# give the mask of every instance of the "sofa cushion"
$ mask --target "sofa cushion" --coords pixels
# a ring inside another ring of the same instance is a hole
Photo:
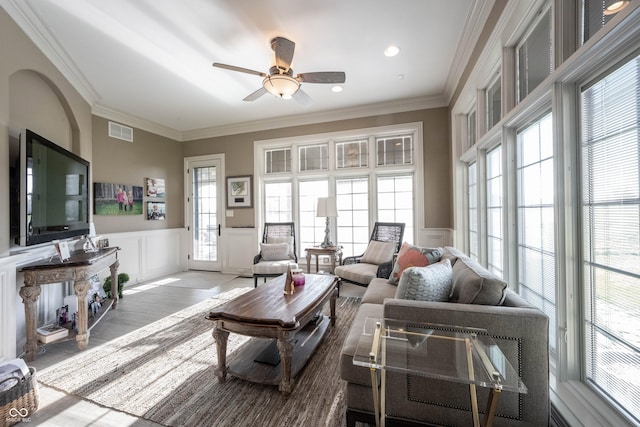
[[[365,321],[367,317],[378,318],[382,318],[383,314],[383,304],[371,304],[363,303],[359,308],[344,341],[340,357],[340,374],[342,379],[349,382],[371,387],[371,372],[369,368],[353,365],[353,358],[357,348],[358,343],[364,329]]]
[[[452,284],[452,269],[449,259],[423,267],[410,267],[404,270],[398,284],[395,298],[425,301],[448,301],[451,292]]]
[[[260,249],[262,257],[265,261],[274,261],[278,260],[289,259],[289,247],[288,243],[285,242],[281,243],[276,243],[270,244],[260,243]]]
[[[354,264],[338,266],[335,269],[334,274],[339,277],[347,280],[353,282],[365,285],[368,285],[377,275],[378,266],[373,264],[361,263]]]
[[[406,242],[404,242],[399,251],[393,269],[389,278],[389,283],[393,284],[397,284],[404,270],[409,267],[423,267],[438,262],[442,255],[442,248],[425,248],[412,245]]]
[[[369,243],[360,261],[362,263],[366,263],[378,265],[392,260],[396,245],[395,242],[385,242],[373,240],[369,242]]]
[[[383,304],[385,298],[394,298],[396,293],[397,287],[394,285],[388,283],[387,279],[381,278],[374,278],[369,284],[362,298],[361,303]]]
[[[466,257],[459,257],[453,267],[453,272],[452,277],[453,285],[450,302],[468,304],[495,305],[501,305],[504,299],[507,286],[506,282],[484,268],[476,262]]]

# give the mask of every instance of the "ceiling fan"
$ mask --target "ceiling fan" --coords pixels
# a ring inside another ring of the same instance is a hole
[[[270,93],[278,97],[285,99],[293,98],[297,101],[304,105],[308,105],[311,101],[309,96],[300,88],[301,83],[314,83],[331,84],[344,83],[346,77],[344,72],[315,72],[298,74],[294,77],[293,70],[291,66],[295,48],[295,43],[283,37],[275,37],[271,42],[271,46],[275,53],[275,65],[270,68],[268,74],[261,72],[241,67],[219,63],[213,63],[213,66],[263,77],[262,87],[245,97],[242,101],[254,101],[266,93]]]

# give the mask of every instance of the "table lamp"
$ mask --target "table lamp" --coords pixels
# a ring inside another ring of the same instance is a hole
[[[326,217],[326,224],[324,241],[319,245],[323,248],[332,247],[335,245],[331,242],[330,237],[329,218],[338,216],[337,214],[336,201],[335,197],[319,197],[317,200],[317,206],[316,217]]]

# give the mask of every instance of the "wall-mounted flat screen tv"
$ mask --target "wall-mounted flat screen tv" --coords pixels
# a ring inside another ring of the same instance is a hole
[[[12,168],[17,176],[12,179],[12,187],[16,187],[16,195],[19,199],[19,211],[12,215],[12,228],[19,234],[15,237],[15,243],[21,246],[27,246],[88,234],[89,227],[89,170],[90,164],[84,159],[29,130],[22,130],[19,135],[18,158],[17,165]]]

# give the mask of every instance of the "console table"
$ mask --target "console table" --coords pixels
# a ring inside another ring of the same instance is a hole
[[[37,334],[36,303],[41,292],[40,286],[53,283],[72,282],[78,299],[78,311],[76,340],[79,350],[87,349],[89,339],[87,294],[90,286],[90,278],[106,268],[110,268],[112,286],[117,283],[117,271],[119,264],[117,257],[118,247],[100,249],[96,252],[73,251],[69,259],[62,261],[57,257],[47,261],[40,261],[26,265],[20,269],[24,274],[24,285],[19,292],[24,304],[26,328],[26,343],[24,347],[26,361],[34,361],[37,356]],[[112,292],[113,298],[112,308],[116,308],[118,300],[117,288]]]
[[[371,371],[371,376],[376,426],[385,426],[386,410],[386,372],[391,371],[403,374],[419,376],[460,383],[468,384],[472,416],[472,426],[480,427],[477,391],[477,386],[490,389],[487,403],[483,426],[491,427],[501,391],[507,391],[525,394],[528,390],[506,357],[486,331],[482,329],[367,317],[353,360],[354,365],[368,367]]]

